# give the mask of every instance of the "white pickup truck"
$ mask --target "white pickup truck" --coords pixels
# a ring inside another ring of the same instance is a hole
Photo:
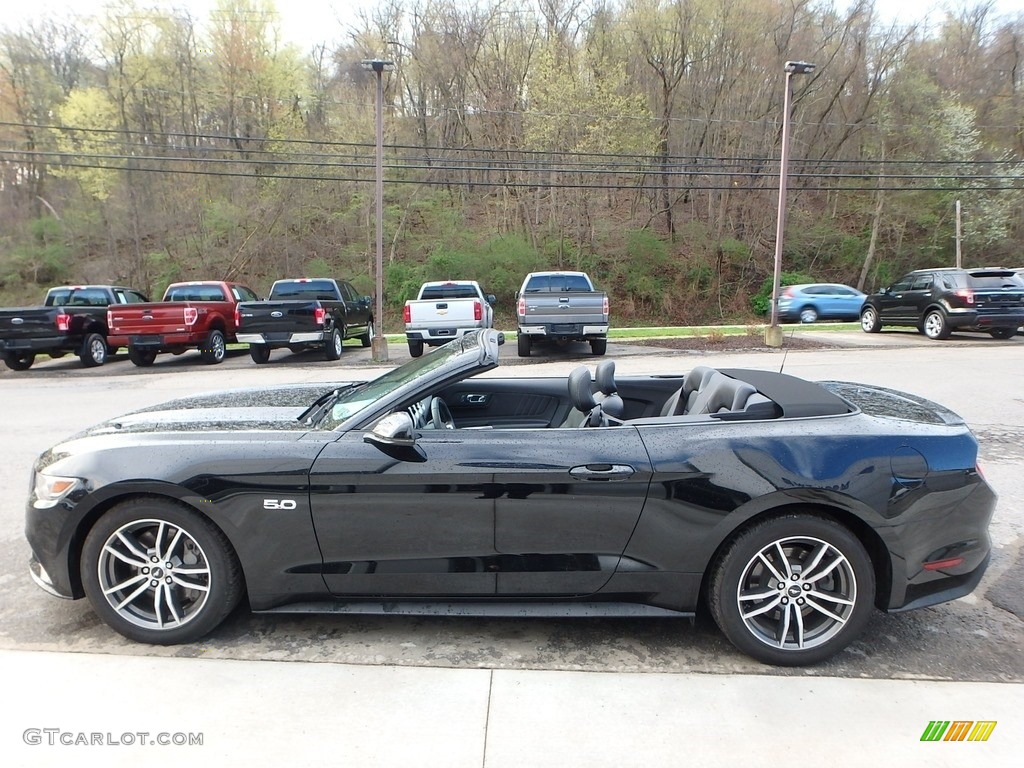
[[[427,282],[421,286],[417,298],[406,302],[403,313],[409,350],[412,357],[422,356],[424,345],[439,346],[474,330],[493,327],[493,314],[494,294],[484,294],[478,283],[474,281],[457,280]]]

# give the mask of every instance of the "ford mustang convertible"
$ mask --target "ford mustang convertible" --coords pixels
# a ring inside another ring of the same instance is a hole
[[[213,631],[244,598],[253,611],[549,616],[689,616],[705,605],[727,638],[739,649],[769,665],[814,664],[840,651],[856,638],[875,607],[893,613],[966,596],[979,583],[989,559],[988,524],[997,499],[977,467],[977,441],[960,417],[938,404],[889,389],[843,382],[811,382],[780,373],[699,366],[677,376],[619,376],[607,360],[594,371],[582,366],[565,378],[479,375],[497,367],[502,334],[483,329],[370,381],[220,392],[181,399],[104,422],[44,452],[35,465],[26,519],[33,579],[54,596],[87,599],[114,630],[137,641],[159,644],[191,643]]]

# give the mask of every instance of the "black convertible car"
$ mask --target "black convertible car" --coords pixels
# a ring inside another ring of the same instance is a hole
[[[977,442],[960,417],[929,400],[877,387],[837,382],[814,383],[774,372],[697,367],[681,376],[614,376],[614,363],[579,368],[566,378],[477,377],[497,365],[502,334],[488,330],[469,335],[368,382],[224,392],[177,400],[100,424],[44,453],[36,463],[26,518],[33,579],[47,591],[66,598],[87,598],[113,629],[140,642],[169,644],[195,641],[216,628],[246,595],[252,610],[571,616],[687,616],[705,603],[726,636],[742,651],[773,665],[817,663],[844,648],[860,632],[874,607],[897,612],[955,599],[975,588],[989,561],[988,525],[996,499],[977,466]]]

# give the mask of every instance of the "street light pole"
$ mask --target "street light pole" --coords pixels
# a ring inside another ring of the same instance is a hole
[[[778,305],[781,277],[781,267],[787,196],[792,85],[790,80],[794,74],[810,74],[815,68],[816,64],[800,61],[786,61],[785,66],[785,79],[780,166],[780,174],[777,219],[777,226],[775,246],[770,322],[765,334],[765,344],[770,347],[782,347],[782,332],[779,325]]]
[[[384,326],[383,297],[383,82],[383,72],[395,68],[392,61],[376,60],[364,60],[360,63],[364,69],[373,71],[376,76],[376,104],[375,108],[376,128],[376,255],[375,270],[376,292],[376,307],[374,313],[375,333],[371,341],[371,354],[374,362],[387,362],[389,358],[387,343],[383,330]]]

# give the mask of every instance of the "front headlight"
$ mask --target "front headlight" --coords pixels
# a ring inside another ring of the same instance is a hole
[[[54,506],[78,489],[84,488],[84,482],[80,479],[46,474],[38,471],[34,476],[33,499],[33,507],[38,508],[49,508]]]

